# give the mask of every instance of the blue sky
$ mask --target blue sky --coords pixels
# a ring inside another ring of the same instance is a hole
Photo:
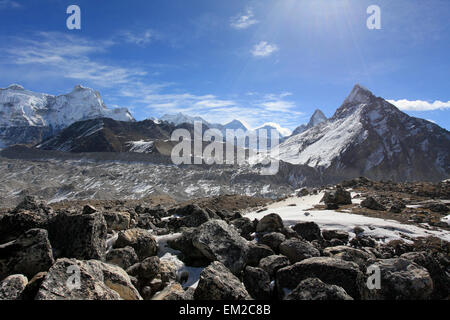
[[[450,129],[450,1],[446,0],[303,0],[275,0],[253,1],[231,0],[134,0],[124,1],[102,0],[42,0],[38,1],[0,0],[0,88],[16,82],[30,90],[54,94],[68,93],[78,83],[98,90],[109,107],[129,107],[138,120],[178,112],[204,117],[208,121],[224,123],[238,117],[254,127],[272,121],[291,129],[307,121],[316,108],[320,108],[330,117],[357,83],[367,86],[376,95],[391,100],[404,111],[414,116],[431,120],[445,128]],[[68,30],[66,26],[66,7],[75,3],[81,7],[81,30]],[[381,9],[381,30],[369,30],[366,25],[368,5],[378,5]]]

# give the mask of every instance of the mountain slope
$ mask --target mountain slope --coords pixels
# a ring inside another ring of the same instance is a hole
[[[99,93],[91,89],[80,86],[76,86],[73,91],[67,94],[56,96],[38,93],[26,90],[21,85],[12,85],[5,89],[0,89],[0,144],[7,146],[20,143],[37,143],[77,121],[105,117],[121,121],[134,121],[134,119],[127,109],[123,108],[117,109],[108,109],[104,103]]]
[[[336,112],[332,118],[295,136],[288,139],[273,150],[272,156],[293,164],[306,165],[320,169],[328,178],[335,177],[335,181],[364,175],[374,179],[413,180],[441,180],[448,177],[450,173],[450,132],[428,121],[411,117],[401,111],[383,99],[375,96],[368,90],[360,86],[356,85],[341,107]]]
[[[309,129],[327,120],[327,118],[321,110],[317,109],[312,116],[309,121],[307,125],[303,124],[298,127],[293,131],[292,136],[294,136],[298,134],[300,134]]]

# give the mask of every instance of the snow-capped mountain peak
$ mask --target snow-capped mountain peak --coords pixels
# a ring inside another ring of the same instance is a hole
[[[292,134],[293,136],[299,134],[300,134],[311,128],[316,126],[328,120],[328,119],[320,109],[317,109],[312,116],[309,121],[307,125],[303,124],[298,127],[294,130]]]
[[[120,121],[135,121],[130,112],[125,108],[110,109],[106,107],[100,95],[100,93],[92,89],[77,84],[70,93],[56,96],[42,93],[37,93],[27,90],[22,86],[17,84],[13,84],[5,89],[0,89],[0,139],[5,145],[9,145],[19,143],[34,143],[38,142],[48,135],[59,131],[75,122],[83,120],[99,118],[110,118]]]
[[[364,87],[359,84],[356,84],[351,92],[347,98],[345,99],[344,104],[357,104],[368,103],[374,96],[371,91]]]

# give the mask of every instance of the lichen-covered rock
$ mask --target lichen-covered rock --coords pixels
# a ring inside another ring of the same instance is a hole
[[[151,300],[167,301],[180,300],[185,300],[185,292],[182,287],[179,283],[171,283],[161,291],[157,293],[153,296]]]
[[[22,274],[30,278],[39,272],[48,270],[54,262],[52,251],[48,237],[47,231],[42,229],[31,229],[24,233],[15,241],[0,246],[0,279],[2,279],[8,275],[13,274]]]
[[[119,300],[123,299],[140,300],[141,298],[138,292],[131,282],[130,278],[124,270],[117,266],[109,265],[97,260],[82,261],[74,259],[61,258],[50,268],[36,296],[36,300]]]
[[[11,275],[6,278],[0,282],[0,300],[22,300],[22,294],[26,287],[29,280],[24,275],[16,274],[15,275]]]
[[[129,228],[130,226],[131,221],[131,217],[130,213],[126,212],[104,212],[103,215],[107,224],[108,232],[125,230]]]
[[[379,260],[369,267],[379,268],[381,275],[381,289],[366,290],[364,293],[367,299],[386,300],[425,300],[430,298],[434,287],[432,279],[428,271],[424,268],[415,263],[410,260],[402,258],[395,258],[391,259]]]
[[[123,248],[119,248],[110,250],[107,254],[106,257],[106,262],[110,264],[116,265],[120,267],[125,270],[132,266],[133,265],[139,262],[139,259],[135,251],[132,247],[126,246],[128,247]]]
[[[147,283],[157,276],[160,271],[160,260],[157,256],[153,256],[145,259],[141,262],[134,265],[127,269],[127,273],[132,276],[137,277],[140,283]]]
[[[211,261],[220,261],[235,274],[238,274],[245,266],[245,260],[249,248],[247,240],[241,237],[235,228],[229,225],[225,221],[219,220],[211,220],[200,226],[193,235],[192,244],[196,248],[207,258]]]
[[[245,287],[239,279],[230,272],[222,263],[215,261],[202,271],[198,285],[194,293],[194,300],[250,300],[251,298]]]
[[[330,285],[323,282],[319,279],[315,278],[309,278],[302,281],[293,291],[289,293],[285,300],[353,300],[353,298],[349,296],[343,288],[335,285]]]
[[[138,256],[140,260],[142,260],[148,257],[154,256],[157,254],[158,248],[156,241],[149,231],[141,229],[137,228],[119,232],[118,238],[114,245],[114,248],[123,248],[129,246],[133,248]]]
[[[291,263],[295,263],[312,257],[316,257],[320,256],[320,251],[316,248],[310,243],[306,241],[298,239],[290,239],[280,244],[280,253],[288,257]]]
[[[355,299],[360,299],[362,288],[365,286],[364,277],[357,264],[350,262],[328,257],[313,257],[294,264],[279,270],[276,275],[276,280],[279,296],[283,298],[285,294],[285,289],[292,290],[296,288],[301,281],[310,278],[317,278],[326,283],[336,285],[342,287],[349,295]]]
[[[330,192],[325,192],[324,196],[322,200],[325,204],[327,208],[327,209],[332,210],[336,209],[341,205],[347,205],[352,204],[351,193],[339,187],[335,190]]]
[[[106,248],[107,228],[105,220],[102,214],[98,212],[91,214],[72,214],[64,212],[58,214],[50,221],[48,230],[50,241],[54,250],[55,258],[65,257],[66,258],[73,258],[83,260],[93,259],[104,260],[106,252]]]

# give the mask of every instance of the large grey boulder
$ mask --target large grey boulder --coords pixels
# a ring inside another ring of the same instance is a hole
[[[252,297],[257,300],[268,300],[271,298],[270,281],[270,277],[267,272],[260,268],[256,268],[249,266],[247,266],[244,271],[243,282],[247,290]]]
[[[215,261],[202,271],[198,285],[194,293],[194,300],[250,300],[251,298],[243,283],[226,268],[222,263]]]
[[[262,244],[259,244],[249,243],[249,248],[246,255],[245,259],[246,265],[252,266],[254,267],[258,266],[260,260],[264,258],[275,254],[274,251],[267,246]]]
[[[117,266],[109,265],[97,260],[82,261],[74,259],[61,258],[49,270],[36,296],[36,300],[119,300],[123,299],[128,300],[140,300],[142,299],[138,292],[131,282],[130,278],[124,270]]]
[[[148,231],[143,229],[135,228],[124,231],[119,232],[117,240],[114,245],[114,248],[123,248],[129,246],[133,248],[138,256],[140,260],[142,260],[148,257],[157,255],[158,250],[158,246],[156,241],[153,235]]]
[[[0,279],[2,279],[8,275],[13,274],[22,274],[30,278],[42,271],[47,271],[54,262],[52,251],[48,237],[47,231],[42,229],[31,229],[24,233],[16,240],[0,246]]]
[[[328,192],[325,192],[325,194],[322,200],[325,204],[327,208],[331,210],[336,209],[341,205],[348,205],[352,204],[351,196],[350,192],[346,191],[340,187],[339,186],[336,190]]]
[[[291,263],[295,263],[312,257],[316,257],[320,256],[320,251],[310,243],[306,241],[298,239],[290,239],[280,244],[280,253],[288,257]]]
[[[93,259],[104,260],[106,251],[107,226],[102,213],[96,212],[92,214],[72,214],[66,212],[57,214],[50,222],[48,230],[50,241],[54,250],[55,258],[65,257],[66,258],[73,258],[83,260]]]
[[[361,206],[372,210],[381,211],[386,211],[386,207],[385,207],[378,202],[372,197],[367,197],[366,199],[361,202]]]
[[[229,225],[224,221],[220,220],[211,220],[200,226],[193,235],[192,242],[193,246],[199,250],[203,255],[211,261],[220,261],[235,274],[239,274],[245,266],[246,261],[245,261],[249,247],[247,240],[241,237],[237,230],[233,227]]]
[[[129,228],[130,226],[131,220],[131,216],[129,212],[104,212],[103,215],[107,224],[108,232],[125,230]]]
[[[286,267],[290,265],[289,259],[286,257],[282,255],[274,255],[261,259],[261,260],[259,264],[259,267],[267,272],[271,278],[273,278],[278,270],[282,268]]]
[[[126,246],[128,247],[123,248],[119,248],[110,250],[107,254],[106,257],[106,262],[110,264],[116,265],[120,267],[125,270],[132,266],[133,265],[139,262],[139,259],[135,251],[132,247]]]
[[[308,241],[319,240],[319,241],[323,240],[322,237],[320,228],[316,223],[312,222],[298,222],[293,228],[294,231],[304,239]]]
[[[374,254],[358,249],[346,246],[338,246],[334,247],[328,247],[323,250],[323,255],[326,256],[335,258],[356,263],[362,268],[366,267],[371,260],[376,258]]]
[[[210,262],[210,260],[206,258],[200,250],[193,245],[192,241],[197,232],[196,228],[191,228],[183,231],[183,232],[180,236],[170,240],[167,243],[170,248],[177,250],[181,252],[180,259],[188,265],[195,267],[202,267],[207,266]]]
[[[365,295],[366,299],[385,300],[426,300],[430,298],[434,288],[432,279],[428,271],[424,268],[415,263],[410,260],[402,258],[395,258],[391,259],[379,260],[370,266],[372,268],[378,268],[381,274],[380,289],[366,290]]]
[[[268,246],[275,252],[278,253],[280,244],[286,240],[286,236],[284,234],[277,232],[269,232],[271,233],[264,234],[259,240],[259,242]]]
[[[0,282],[0,301],[5,300],[22,300],[22,295],[27,285],[28,280],[26,276],[18,274],[14,274],[16,275],[11,275],[6,278]]]
[[[302,281],[293,291],[289,293],[285,300],[324,300],[328,301],[333,300],[353,300],[353,298],[349,296],[343,288],[335,285],[326,284],[319,279],[315,278],[309,278]]]
[[[295,289],[301,281],[310,278],[317,278],[326,283],[339,286],[345,289],[348,294],[355,299],[360,299],[362,289],[365,285],[364,277],[357,264],[350,262],[328,257],[314,257],[302,261],[281,269],[276,273],[276,282],[280,297],[284,297],[286,289],[291,290]]]

